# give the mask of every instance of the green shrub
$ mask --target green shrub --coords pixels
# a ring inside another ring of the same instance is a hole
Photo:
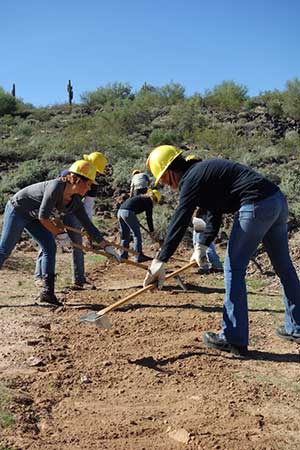
[[[183,138],[182,134],[179,131],[173,130],[154,129],[151,133],[148,139],[148,143],[152,146],[163,145],[161,144],[180,145],[181,143]]]
[[[246,109],[254,109],[259,106],[264,107],[266,112],[273,116],[281,117],[283,114],[283,106],[284,94],[278,90],[272,91],[266,91],[259,94],[258,96],[250,98],[247,100],[245,105]]]
[[[49,165],[45,164],[45,161],[29,160],[20,164],[16,170],[10,171],[3,175],[0,185],[0,191],[10,193],[14,193],[23,188],[31,184],[43,181],[47,179],[50,168]]]
[[[105,85],[107,86],[97,88],[96,91],[86,92],[81,95],[81,101],[91,107],[97,107],[107,105],[111,106],[121,104],[119,103],[128,98],[132,99],[133,95],[131,91],[132,90],[131,86],[127,83],[121,83],[117,82],[110,84]]]
[[[4,90],[1,86],[0,89],[0,117],[6,114],[12,114],[16,112],[17,108],[17,103],[16,98],[12,96],[12,95],[4,91]]]
[[[193,98],[175,105],[171,107],[168,117],[167,123],[175,129],[181,134],[184,140],[194,139],[194,135],[196,131],[204,128],[207,124],[207,120],[202,111],[202,101],[200,97],[195,97]]]
[[[297,77],[293,80],[287,82],[287,88],[285,92],[284,93],[283,110],[286,116],[288,116],[295,119],[300,119],[300,81]]]
[[[14,419],[12,415],[11,415],[9,411],[9,407],[11,400],[10,392],[9,391],[5,386],[1,384],[0,386],[0,430],[2,429],[1,428],[5,428],[12,425],[14,423]]]
[[[219,85],[218,85],[211,91],[207,90],[204,97],[204,101],[207,105],[223,110],[231,112],[235,112],[240,110],[247,98],[247,87],[242,85],[237,84],[232,81],[224,81]]]

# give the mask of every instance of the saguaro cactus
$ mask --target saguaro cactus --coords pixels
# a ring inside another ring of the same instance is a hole
[[[70,81],[69,79],[67,87],[68,97],[69,105],[72,105],[73,95],[73,88],[71,83],[71,79]]]

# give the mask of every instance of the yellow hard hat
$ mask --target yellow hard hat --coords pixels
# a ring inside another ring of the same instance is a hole
[[[182,153],[182,151],[173,146],[169,145],[163,145],[155,148],[150,154],[148,158],[146,163],[147,167],[151,172],[156,179],[155,184],[156,185],[158,184],[160,179],[169,166],[173,161],[177,157]]]
[[[107,162],[107,159],[102,153],[98,152],[93,152],[88,155],[86,154],[83,155],[83,159],[90,162],[96,167],[97,171],[98,172],[102,174],[104,173]]]
[[[141,171],[137,169],[134,169],[132,172],[132,176],[134,176],[136,174],[141,173]]]
[[[96,166],[91,163],[90,161],[82,160],[78,160],[73,163],[68,170],[72,173],[76,174],[92,181],[94,185],[95,184],[99,184],[95,181],[97,171]]]
[[[192,154],[189,155],[185,158],[187,162],[188,161],[193,160],[197,160],[198,158],[196,155]]]
[[[152,189],[152,193],[155,199],[155,203],[157,204],[160,203],[161,198],[161,194],[158,190],[154,189],[153,191]]]

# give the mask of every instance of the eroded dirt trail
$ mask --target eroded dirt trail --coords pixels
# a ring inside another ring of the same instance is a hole
[[[249,287],[249,300],[251,335],[251,359],[241,360],[206,348],[202,342],[202,333],[207,330],[217,331],[220,324],[223,300],[222,275],[199,276],[193,268],[182,277],[190,290],[186,293],[180,290],[175,281],[169,281],[165,290],[146,293],[135,299],[133,303],[109,314],[113,327],[107,330],[80,323],[77,319],[91,308],[99,309],[136,290],[138,288],[108,290],[109,286],[140,284],[144,274],[134,268],[113,265],[110,271],[102,265],[90,274],[98,289],[65,293],[66,308],[54,311],[33,305],[36,292],[30,277],[33,255],[25,255],[29,264],[22,269],[14,264],[20,256],[17,252],[13,263],[1,272],[1,299],[0,318],[1,336],[0,383],[5,383],[13,394],[12,411],[16,419],[15,425],[1,430],[2,436],[0,443],[16,449],[70,450],[79,449],[137,450],[210,449],[232,450],[237,449],[300,449],[299,419],[300,363],[299,346],[280,341],[275,334],[276,326],[282,323],[283,309],[278,291]],[[69,255],[59,255],[68,261]]]

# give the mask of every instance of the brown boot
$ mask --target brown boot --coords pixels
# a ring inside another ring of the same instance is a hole
[[[55,275],[53,274],[48,274],[43,277],[43,285],[42,289],[40,293],[40,301],[43,302],[48,303],[54,306],[63,306],[63,305],[57,298],[54,293]]]

